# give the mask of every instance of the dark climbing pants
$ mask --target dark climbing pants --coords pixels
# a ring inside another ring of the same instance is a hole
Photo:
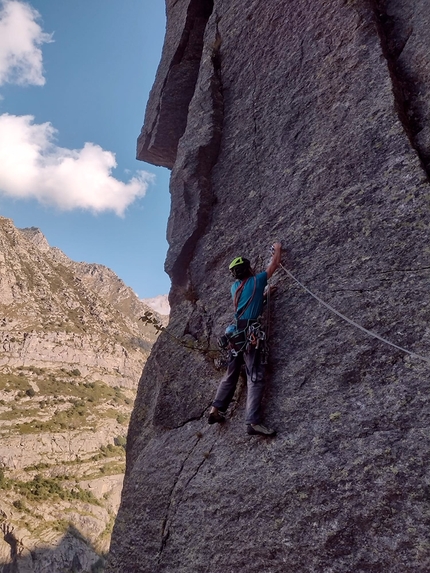
[[[265,370],[265,365],[261,363],[261,354],[259,350],[252,346],[248,350],[237,354],[236,356],[230,355],[227,371],[220,383],[215,399],[212,405],[222,411],[226,411],[234,395],[236,388],[242,365],[245,364],[247,380],[246,424],[259,424],[261,421],[261,405],[265,384],[264,378]]]

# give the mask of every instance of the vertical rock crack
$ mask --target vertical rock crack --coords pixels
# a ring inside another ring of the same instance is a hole
[[[216,445],[217,439],[214,440],[209,449],[203,456],[202,460],[197,465],[197,466],[182,486],[182,479],[186,464],[193,454],[197,446],[200,441],[200,437],[197,437],[189,452],[184,459],[176,475],[171,489],[169,495],[169,500],[166,511],[161,530],[161,542],[159,552],[158,551],[157,563],[160,564],[163,552],[167,544],[170,533],[170,529],[180,504],[187,489],[192,480],[196,477],[205,462],[212,452],[215,445]]]
[[[397,15],[389,14],[390,2],[387,0],[371,0],[382,50],[387,61],[391,79],[397,114],[407,136],[420,161],[426,175],[430,180],[430,149],[427,145],[420,142],[418,136],[426,127],[425,122],[426,118],[420,109],[420,90],[421,78],[412,77],[414,68],[403,63],[401,57],[414,32],[413,24],[406,19],[402,19]]]

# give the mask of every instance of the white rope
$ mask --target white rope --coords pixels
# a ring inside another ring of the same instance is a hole
[[[350,319],[335,309],[329,304],[323,301],[323,300],[313,293],[303,284],[289,271],[280,263],[280,267],[301,287],[321,304],[345,321],[355,327],[362,331],[368,335],[377,339],[411,356],[425,361],[430,363],[430,359],[410,351],[402,347],[395,344],[375,333],[365,328],[356,322]]]

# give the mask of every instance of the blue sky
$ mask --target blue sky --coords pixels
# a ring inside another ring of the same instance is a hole
[[[147,100],[160,58],[165,28],[165,6],[163,0],[34,0],[26,3],[16,0],[0,0],[0,215],[13,219],[17,227],[39,226],[51,245],[59,247],[73,260],[100,263],[110,267],[142,298],[168,293],[170,282],[163,269],[167,245],[165,235],[170,202],[168,187],[169,172],[135,160],[136,140],[140,132]]]

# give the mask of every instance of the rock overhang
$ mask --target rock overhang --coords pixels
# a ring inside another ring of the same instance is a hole
[[[188,107],[195,90],[203,47],[203,37],[206,25],[213,9],[214,0],[179,0],[168,5],[168,23],[162,57],[153,88],[148,101],[144,125],[137,144],[137,159],[172,169],[176,156],[178,143],[185,131],[188,114]]]

